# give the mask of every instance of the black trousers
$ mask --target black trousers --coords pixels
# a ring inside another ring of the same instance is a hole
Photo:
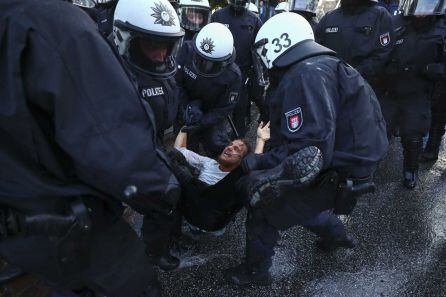
[[[72,237],[70,231],[62,238],[39,236],[22,237],[10,238],[0,243],[0,255],[10,263],[19,266],[23,271],[41,276],[53,287],[65,290],[76,290],[87,288],[107,296],[117,297],[126,296],[132,297],[137,296],[149,285],[157,281],[157,275],[145,256],[144,245],[130,226],[116,214],[112,212],[100,201],[92,201],[88,206],[91,210],[92,228],[88,237]],[[89,244],[85,254],[80,255],[79,250],[80,244]],[[82,257],[87,257],[90,261],[84,266],[75,264],[84,262]],[[70,265],[81,266],[73,269]]]
[[[422,138],[429,130],[431,114],[429,95],[424,95],[422,94],[410,96],[403,98],[393,97],[389,94],[385,95],[381,96],[380,101],[383,114],[387,124],[389,136],[398,126],[402,138]]]
[[[297,190],[291,187],[285,187],[280,190],[280,196],[276,199],[267,204],[260,207],[255,207],[247,206],[248,212],[246,223],[246,260],[253,268],[262,270],[267,269],[271,266],[271,259],[274,254],[274,248],[279,238],[279,230],[286,230],[295,225],[301,225],[318,235],[322,238],[327,239],[334,237],[345,236],[345,229],[343,223],[331,211],[335,205],[337,182],[333,181],[331,171],[319,176],[313,185],[308,187]],[[255,170],[251,175],[256,174]]]

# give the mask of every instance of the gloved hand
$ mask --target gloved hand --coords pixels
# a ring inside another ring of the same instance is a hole
[[[183,115],[183,119],[186,126],[193,126],[198,124],[203,116],[203,112],[201,110],[201,103],[198,101],[192,101],[192,102],[186,105],[186,108]]]
[[[201,128],[199,127],[201,126],[195,125],[191,126],[186,126],[181,129],[181,132],[188,133],[192,133],[197,131]]]
[[[254,170],[257,170],[259,165],[259,163],[258,156],[257,156],[253,153],[251,153],[244,157],[240,164],[240,166],[243,172],[246,174]]]

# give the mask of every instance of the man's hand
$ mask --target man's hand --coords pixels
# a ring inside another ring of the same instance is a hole
[[[263,153],[265,142],[270,139],[270,122],[268,122],[265,126],[261,121],[257,130],[257,135],[256,144],[254,152],[255,154],[259,154]]]

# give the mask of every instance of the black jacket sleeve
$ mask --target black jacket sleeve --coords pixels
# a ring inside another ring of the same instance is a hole
[[[272,150],[264,154],[259,157],[259,169],[265,169],[274,167],[284,160],[287,156],[307,146],[316,146],[320,148],[324,157],[324,167],[328,166],[331,162],[334,146],[335,136],[336,120],[335,108],[333,102],[333,92],[329,89],[331,84],[327,80],[323,78],[322,70],[312,70],[307,67],[297,72],[292,70],[294,75],[285,76],[278,88],[275,98],[279,101],[277,105],[277,109],[273,108],[271,117],[272,133],[272,142],[277,144]],[[300,123],[296,130],[291,124],[289,115],[296,112],[300,113],[299,118]],[[273,130],[279,131],[280,135],[280,140],[274,140]],[[337,78],[329,78],[334,81]]]
[[[138,191],[133,198],[140,198],[150,203],[149,198],[161,199],[172,175],[162,154],[155,145],[155,134],[153,123],[143,105],[135,87],[130,80],[110,47],[97,32],[73,29],[64,40],[57,44],[46,36],[34,31],[29,32],[26,69],[25,87],[29,104],[51,116],[53,120],[53,130],[55,141],[60,148],[70,159],[76,175],[81,181],[120,200],[126,200],[125,191],[131,185]]]

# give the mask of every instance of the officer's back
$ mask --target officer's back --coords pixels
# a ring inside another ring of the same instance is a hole
[[[386,9],[377,5],[375,1],[369,0],[342,0],[341,7],[329,12],[323,17],[318,25],[316,35],[316,41],[321,44],[335,51],[338,56],[354,67],[370,82],[374,79],[381,73],[391,51],[393,38],[391,15]]]

